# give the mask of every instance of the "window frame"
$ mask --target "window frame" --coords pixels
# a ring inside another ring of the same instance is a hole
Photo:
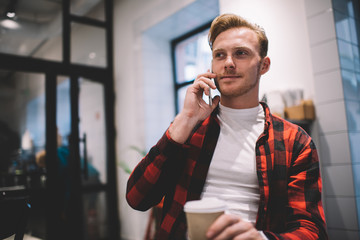
[[[205,30],[210,28],[212,21],[210,21],[198,27],[191,31],[184,34],[179,37],[172,40],[171,43],[171,55],[172,67],[174,88],[174,98],[175,110],[175,114],[179,114],[178,99],[178,93],[181,88],[189,85],[193,83],[195,79],[178,83],[177,75],[176,60],[176,55],[175,50],[177,45],[183,41],[190,38],[199,33],[205,31]]]

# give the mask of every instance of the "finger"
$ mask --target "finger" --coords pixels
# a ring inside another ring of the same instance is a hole
[[[222,233],[225,229],[239,221],[239,218],[232,215],[224,214],[223,214],[215,220],[215,221],[209,228],[207,232],[207,237],[210,239],[212,239]]]
[[[211,73],[207,73],[210,75],[200,75],[195,79],[195,83],[201,81],[206,83],[210,88],[215,89],[216,89],[216,86],[213,80],[211,79],[216,77],[216,74]]]
[[[220,101],[220,96],[216,95],[218,96],[215,96],[212,100],[212,107],[211,105],[213,111],[215,108],[216,108]]]
[[[200,93],[204,92],[207,96],[208,94],[209,96],[210,90],[208,83],[205,82],[201,80],[198,81],[193,84],[195,85],[193,85],[196,92],[202,92]]]
[[[200,77],[205,77],[210,79],[211,78],[215,78],[216,76],[216,74],[212,72],[211,73],[209,69],[206,73],[199,74],[196,78],[197,79],[202,78]]]
[[[200,81],[204,82],[208,85],[213,88],[215,87],[216,89],[216,87],[213,80],[212,81],[212,77],[206,76],[201,76],[197,78],[196,78],[194,82],[195,82],[195,83]],[[213,76],[215,75],[210,75]]]
[[[264,239],[257,229],[253,228],[249,229],[249,230],[242,233],[234,237],[233,240],[240,240],[247,239],[245,240],[258,239]]]
[[[239,239],[254,239],[252,238],[246,238],[249,237],[255,237],[257,232],[252,231],[255,230],[254,226],[250,223],[246,221],[240,220],[238,222],[233,224],[234,225],[229,226],[225,229],[218,235],[216,237],[214,240],[227,239],[233,239],[236,237]]]

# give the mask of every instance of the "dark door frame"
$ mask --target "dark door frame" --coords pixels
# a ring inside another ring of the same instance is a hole
[[[57,134],[56,125],[56,98],[57,76],[62,75],[70,76],[71,96],[71,128],[72,136],[77,144],[74,144],[71,149],[71,161],[75,163],[71,179],[74,181],[74,186],[78,193],[73,202],[73,206],[76,213],[73,219],[74,226],[70,239],[84,239],[83,229],[83,214],[81,210],[82,193],[92,191],[106,191],[107,214],[109,222],[109,239],[119,239],[120,233],[120,228],[118,212],[116,167],[115,154],[115,137],[114,106],[115,96],[113,88],[114,83],[113,72],[113,0],[104,0],[105,4],[105,22],[88,18],[71,15],[70,10],[70,0],[62,0],[63,12],[63,58],[62,62],[53,61],[1,53],[0,54],[1,69],[6,70],[36,73],[45,73],[46,121],[46,150],[48,159],[55,159],[57,156],[57,147],[56,138]],[[106,184],[92,188],[85,189],[81,186],[80,171],[79,140],[79,127],[78,94],[79,90],[78,79],[81,77],[87,78],[100,83],[104,85],[105,107],[106,139],[106,152],[107,180]],[[76,22],[93,26],[104,28],[106,32],[106,43],[107,65],[105,68],[70,63],[71,48],[70,41],[71,22]],[[56,175],[57,167],[55,161],[49,161],[47,164],[47,188],[46,192],[47,200],[47,239],[57,239],[59,231],[63,231],[65,229],[59,229],[59,220],[55,217],[58,213],[56,206],[58,200],[57,191],[57,182]]]

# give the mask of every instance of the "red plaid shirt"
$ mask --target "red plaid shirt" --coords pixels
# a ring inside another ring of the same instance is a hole
[[[256,228],[263,231],[269,239],[327,239],[326,227],[321,197],[322,184],[320,175],[318,155],[314,144],[310,137],[301,128],[278,117],[271,115],[268,107],[262,102],[265,112],[265,130],[256,142],[256,162],[260,193],[260,200],[256,223]],[[128,181],[126,198],[130,206],[138,210],[144,211],[158,204],[164,197],[163,216],[158,234],[158,239],[186,239],[186,221],[183,209],[185,202],[200,198],[220,130],[219,123],[216,110],[209,117],[195,128],[193,133],[185,144],[178,144],[170,138],[168,130],[164,135],[135,168]]]

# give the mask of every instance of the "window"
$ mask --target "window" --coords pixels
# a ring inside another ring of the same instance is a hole
[[[192,84],[198,74],[206,72],[211,67],[211,63],[212,55],[210,47],[208,43],[208,34],[210,23],[205,25],[181,37],[172,41],[172,48],[174,72],[175,90],[175,105],[176,113],[180,112],[183,106],[186,90],[189,85]],[[204,98],[205,101],[208,101],[207,98]]]

